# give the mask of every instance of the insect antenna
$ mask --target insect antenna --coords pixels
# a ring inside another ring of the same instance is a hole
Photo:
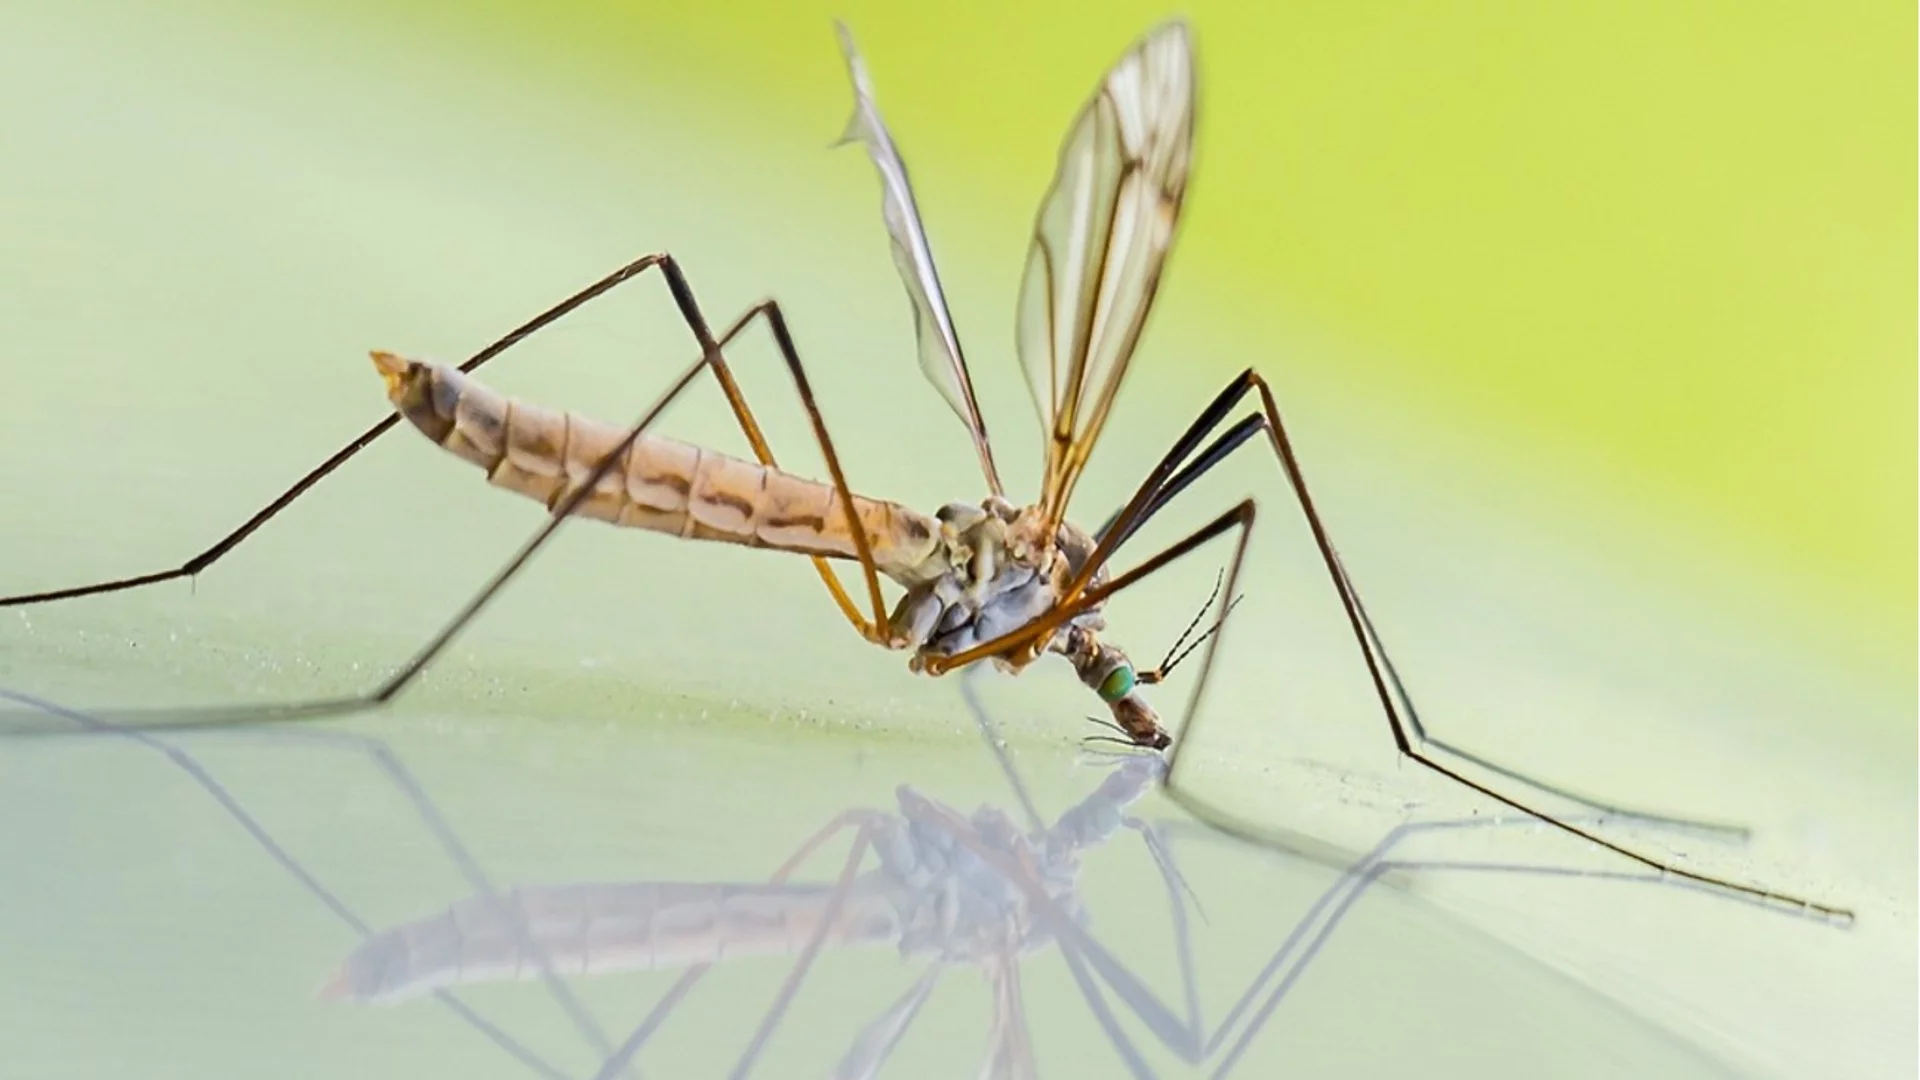
[[[1227,618],[1245,597],[1244,593],[1232,599],[1212,626],[1190,642],[1188,638],[1218,597],[1224,574],[1222,570],[1206,603],[1176,641],[1160,664],[1153,669],[1141,673],[1136,677],[1141,684],[1151,685],[1164,681],[1167,676],[1197,648],[1222,629]]]
[[[1168,651],[1168,658],[1181,651],[1188,638],[1198,626],[1217,599],[1224,580],[1224,568],[1216,574],[1216,580],[1203,606],[1196,613]],[[1160,667],[1168,667],[1168,661],[1164,659]]]
[[[1141,745],[1135,740],[1122,734],[1121,736],[1111,736],[1103,734],[1086,736],[1081,741],[1083,745],[1098,744],[1110,744],[1119,746],[1129,751],[1137,751],[1142,749]],[[1118,731],[1122,730],[1118,726],[1095,720],[1095,722]],[[1117,753],[1115,757],[1126,756]]]

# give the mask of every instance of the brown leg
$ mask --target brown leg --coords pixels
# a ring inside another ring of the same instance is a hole
[[[1337,592],[1398,750],[1422,766],[1503,805],[1665,875],[1845,924],[1852,923],[1852,912],[1757,886],[1694,872],[1637,852],[1473,779],[1427,754],[1427,742],[1413,737],[1420,729],[1403,719],[1395,691],[1401,685],[1316,510],[1273,395],[1265,380],[1250,368],[1234,379],[1211,403],[1103,532],[1099,547],[1052,610],[1023,627],[958,654],[929,661],[926,669],[935,674],[990,656],[1031,648],[1067,621],[1237,524],[1243,525],[1226,578],[1225,595],[1235,596],[1237,579],[1254,521],[1254,503],[1249,499],[1137,567],[1094,589],[1085,586],[1141,522],[1209,464],[1243,443],[1254,431],[1264,429],[1312,532],[1316,546]],[[1182,739],[1174,743],[1164,784],[1169,796],[1198,817],[1228,832],[1258,841],[1262,831],[1187,791],[1176,782]],[[1248,392],[1257,392],[1262,409],[1202,453],[1199,446]],[[1207,642],[1183,726],[1189,731],[1195,722],[1222,635],[1218,633]],[[1543,787],[1513,770],[1494,766],[1496,772]],[[1198,452],[1201,461],[1183,472],[1179,467]]]
[[[1829,906],[1748,883],[1698,873],[1635,851],[1475,780],[1428,755],[1424,744],[1414,742],[1390,686],[1399,684],[1352,581],[1346,573],[1312,498],[1270,385],[1250,368],[1236,382],[1258,392],[1265,431],[1309,526],[1330,579],[1334,584],[1399,752],[1424,767],[1490,799],[1657,872],[1666,875],[1847,924],[1854,918],[1850,910]],[[1168,764],[1167,793],[1196,815],[1231,829],[1231,818],[1178,788],[1174,779],[1178,761],[1178,745]],[[1207,646],[1187,716],[1194,719],[1218,644],[1218,636]],[[1244,537],[1228,576],[1227,595],[1231,596],[1245,546]]]
[[[667,253],[652,253],[633,260],[502,336],[460,365],[461,371],[470,373],[515,345],[619,285],[651,269],[660,270],[679,311],[710,364],[743,431],[761,464],[777,464],[770,450],[677,261]],[[86,584],[0,597],[0,607],[23,606],[121,591],[195,576],[214,564],[305,493],[396,425],[398,415],[388,415],[331,455],[236,528],[178,566]],[[753,315],[765,315],[789,367],[820,442],[842,502],[852,518],[850,493],[778,305],[770,300],[753,310],[722,338],[731,338]],[[855,523],[854,536],[876,616],[872,622],[862,617],[823,557],[812,560],[841,611],[869,641],[883,638],[886,612],[865,534]]]
[[[795,388],[807,413],[850,528],[874,613],[871,622],[862,615],[825,558],[813,555],[810,560],[844,616],[869,642],[888,643],[888,614],[865,530],[854,511],[852,494],[778,302],[768,299],[750,310],[735,327],[735,331],[757,315],[764,317],[793,379]],[[709,348],[712,368],[759,461],[768,466],[778,465],[738,385],[717,347]],[[696,332],[704,333],[703,325]]]
[[[704,352],[701,357],[685,368],[623,439],[553,506],[551,516],[498,572],[401,668],[371,691],[334,698],[290,703],[203,708],[133,709],[102,713],[111,723],[153,729],[173,730],[241,723],[285,722],[346,714],[387,704],[418,676],[544,545],[637,439],[706,367],[724,370],[721,350],[756,319],[764,317],[790,369],[825,452],[867,577],[876,617],[871,623],[861,617],[823,562],[821,569],[843,610],[863,635],[877,641],[886,631],[885,609],[868,543],[778,303],[767,300],[740,316],[717,339],[712,336],[677,265],[666,255],[653,255],[629,264],[520,327],[461,366],[470,371],[518,341],[643,270],[658,265]],[[218,558],[255,528],[395,423],[390,416],[314,471],[214,548],[199,566]],[[38,595],[42,599],[56,599],[133,587],[187,574],[185,570]],[[761,459],[771,462],[771,454],[743,402],[736,413]],[[728,370],[721,380],[732,401],[740,394]],[[46,729],[45,734],[65,734],[63,729]],[[30,726],[14,733],[35,734]]]
[[[0,607],[22,606],[121,591],[194,576],[215,563],[306,492],[397,424],[398,414],[389,414],[322,462],[236,528],[177,567],[91,583],[31,593],[0,596]],[[493,342],[459,366],[464,373],[473,371],[521,341],[646,270],[672,262],[665,254],[649,254],[629,263],[584,288]],[[683,312],[693,303],[688,291]],[[681,290],[676,289],[676,301],[681,298]]]

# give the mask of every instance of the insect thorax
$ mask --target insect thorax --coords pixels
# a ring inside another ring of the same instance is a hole
[[[873,844],[900,927],[900,950],[903,955],[937,955],[949,961],[983,960],[1009,950],[1025,954],[1047,946],[1054,939],[1050,922],[1036,910],[1031,888],[1042,890],[1053,910],[1084,926],[1086,911],[1078,895],[1079,849],[1049,843],[1050,835],[1028,836],[997,808],[983,807],[961,822],[935,811],[939,804],[905,784],[896,792],[902,812],[875,833]],[[1024,880],[1008,876],[1007,866],[1020,867]]]
[[[908,590],[890,619],[895,633],[917,656],[952,655],[1012,631],[1047,612],[1093,553],[1096,543],[1081,529],[1064,521],[1055,530],[1050,543],[1039,543],[1045,520],[1039,507],[1017,508],[1002,498],[990,496],[978,503],[952,502],[938,512],[945,572]],[[1057,630],[1049,647],[1060,642],[1073,626],[1096,630],[1105,623],[1096,606]],[[1103,569],[1093,583],[1105,581]]]

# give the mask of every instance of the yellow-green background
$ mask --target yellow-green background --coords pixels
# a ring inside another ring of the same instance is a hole
[[[1420,424],[1468,431],[1489,454],[1515,456],[1565,482],[1577,507],[1626,503],[1637,516],[1669,519],[1823,620],[1850,621],[1865,662],[1885,676],[1914,673],[1914,112],[1911,7],[1898,4],[1358,4],[1190,5],[1203,59],[1201,156],[1174,286],[1190,309],[1256,334],[1325,334],[1344,346],[1183,361],[1218,378],[1250,360],[1377,397]],[[824,21],[829,9],[856,27],[938,233],[952,245],[980,235],[979,257],[1020,265],[1001,239],[1029,222],[1067,111],[1122,41],[1169,10],[1156,4],[809,5],[564,3],[542,7],[369,4],[365,18],[402,21],[510,77],[572,82],[607,102],[668,86],[691,120],[730,140],[812,140],[846,107]],[[1005,350],[1000,311],[961,313],[989,373]]]
[[[1908,8],[1231,5],[1189,8],[1201,51],[1201,143],[1185,231],[1131,385],[1074,509],[1096,521],[1221,380],[1251,362],[1275,382],[1344,553],[1437,732],[1620,800],[1755,825],[1751,859],[1633,832],[1635,842],[1863,911],[1853,936],[1697,902],[1560,886],[1418,893],[1400,936],[1362,931],[1265,1048],[1304,1069],[1530,1074],[1636,1060],[1642,1074],[1898,1075],[1911,1071],[1914,949],[1913,14]],[[785,302],[857,486],[926,507],[979,493],[964,439],[913,369],[908,316],[883,245],[872,173],[854,150],[826,152],[849,104],[828,20],[852,22],[913,175],[1011,487],[1031,491],[1037,440],[1010,354],[1012,301],[1032,211],[1072,108],[1157,8],[588,6],[97,4],[13,6],[0,23],[0,590],[152,569],[194,550],[381,412],[367,347],[454,357],[641,250],[676,251],[716,319],[770,293]],[[574,527],[393,715],[356,726],[394,742],[502,879],[757,877],[827,814],[912,781],[961,806],[1001,802],[948,684],[916,679],[845,632],[804,569],[780,559]],[[325,1011],[306,996],[351,939],[290,889],[177,774],[130,750],[39,742],[1,746],[8,865],[24,875],[5,913],[23,973],[5,1013],[31,1018],[22,1067],[252,1069],[302,1051],[321,1074],[437,1060],[501,1068],[417,1012]],[[402,432],[194,584],[0,617],[0,682],[86,705],[283,699],[362,686],[433,630],[539,517]],[[1361,847],[1404,810],[1484,810],[1395,762],[1268,463],[1230,464],[1140,540],[1164,539],[1249,490],[1263,501],[1257,565],[1193,751],[1194,777],[1253,816]],[[383,787],[322,755],[213,737],[192,742],[387,922],[417,916],[461,895]],[[490,369],[507,390],[620,419],[637,412],[688,347],[653,284],[639,284]],[[1053,809],[1092,786],[1061,763],[1087,703],[1061,673],[1034,671],[991,696]],[[1213,919],[1214,957],[1243,958],[1300,910],[1297,892],[1224,856],[1194,882]],[[1204,595],[1214,567],[1193,564],[1113,605],[1114,636],[1151,656]],[[1110,934],[1163,940],[1152,871],[1135,851],[1092,902]],[[818,470],[764,343],[735,358],[785,460]],[[1030,995],[1054,1062],[1096,1036],[1055,963]],[[710,391],[671,414],[674,432],[739,447]],[[935,1061],[976,1060],[976,1012],[941,1011]],[[704,1015],[683,1029],[708,1050],[739,1045],[752,1017]],[[1557,861],[1568,847],[1539,837],[1481,855]],[[865,969],[824,968],[826,984],[880,995]],[[817,1028],[829,1054],[872,1009]],[[532,1012],[521,987],[486,999]],[[1429,1035],[1385,1040],[1416,1015]],[[1461,971],[1503,973],[1461,993]]]

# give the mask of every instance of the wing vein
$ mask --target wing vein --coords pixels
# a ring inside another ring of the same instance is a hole
[[[1018,350],[1048,439],[1041,501],[1049,527],[1057,525],[1101,430],[1145,326],[1177,226],[1190,162],[1194,105],[1193,53],[1187,27],[1174,21],[1150,32],[1121,57],[1082,109],[1062,144],[1055,176],[1038,210],[1019,309]]]
[[[913,192],[906,167],[874,101],[870,78],[845,24],[835,24],[855,95],[855,108],[840,142],[861,142],[881,179],[883,215],[897,268],[914,311],[918,352],[922,371],[969,430],[985,478],[993,495],[1004,495],[986,429]]]

